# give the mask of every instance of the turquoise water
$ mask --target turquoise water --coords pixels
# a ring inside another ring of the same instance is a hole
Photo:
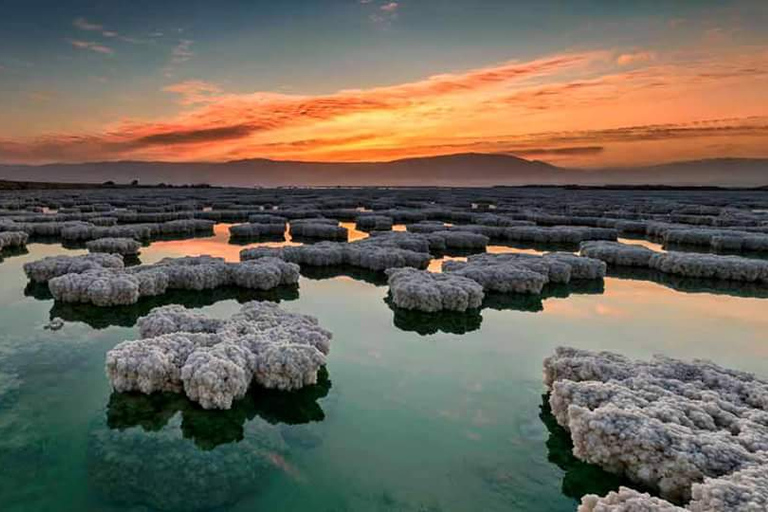
[[[179,395],[113,395],[103,369],[105,353],[118,342],[137,337],[134,321],[154,304],[113,310],[55,305],[42,290],[27,286],[22,263],[57,253],[79,253],[53,245],[31,244],[27,254],[6,257],[0,265],[0,493],[3,511],[97,510],[118,511],[170,510],[467,511],[572,511],[583,492],[605,492],[619,481],[570,457],[567,440],[542,409],[541,362],[558,345],[614,350],[637,358],[659,353],[685,358],[710,358],[723,365],[765,374],[768,367],[768,321],[765,298],[750,297],[754,290],[722,289],[689,282],[660,283],[645,275],[608,277],[602,288],[553,290],[545,300],[497,300],[475,315],[428,316],[394,312],[385,301],[387,288],[368,276],[302,277],[298,289],[263,295],[234,290],[172,295],[165,299],[194,306],[215,315],[229,315],[251,298],[278,300],[287,309],[314,315],[335,334],[327,370],[319,385],[294,393],[256,391],[228,412],[202,411]],[[214,237],[188,241],[159,242],[141,251],[143,263],[168,256],[205,253],[236,259],[241,247],[227,244],[222,225]],[[42,328],[53,315],[68,320],[64,328],[54,332]]]

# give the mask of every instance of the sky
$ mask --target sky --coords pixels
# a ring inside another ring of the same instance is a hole
[[[375,161],[466,152],[505,153],[571,167],[633,166],[683,160],[728,157],[768,157],[768,1],[646,0],[633,2],[588,0],[397,0],[132,1],[2,0],[0,22],[0,163],[42,163],[128,160],[225,161],[258,158],[312,161]]]

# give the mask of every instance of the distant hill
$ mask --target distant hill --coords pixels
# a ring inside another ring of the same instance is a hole
[[[255,159],[216,163],[179,163],[126,161],[73,164],[53,164],[38,166],[0,165],[0,179],[20,181],[39,181],[63,183],[99,183],[110,181],[125,184],[137,179],[141,184],[207,184],[229,186],[359,186],[368,185],[401,186],[473,186],[554,184],[602,185],[649,184],[653,185],[768,186],[768,159],[724,159],[681,162],[648,167],[597,169],[588,170],[563,168],[538,161],[532,161],[509,155],[466,153],[444,156],[402,159],[388,162],[356,163],[303,162]]]

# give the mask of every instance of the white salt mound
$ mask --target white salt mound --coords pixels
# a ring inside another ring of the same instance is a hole
[[[656,252],[644,246],[607,241],[591,241],[587,242],[582,242],[580,246],[580,255],[600,260],[610,265],[640,267],[648,267],[651,258]]]
[[[273,303],[249,302],[228,320],[210,319],[179,306],[168,306],[155,309],[139,321],[142,339],[120,343],[106,354],[106,372],[114,389],[119,392],[134,391],[149,393],[159,391],[183,392],[206,409],[230,409],[233,401],[244,396],[253,382],[265,387],[284,390],[294,390],[317,382],[317,372],[325,363],[330,347],[331,333],[319,326],[316,318],[284,311]]]
[[[387,269],[389,288],[393,303],[399,308],[418,310],[428,312],[435,312],[444,310],[459,311],[480,307],[484,294],[482,286],[472,280],[462,276],[449,273],[440,274],[411,268]]]
[[[47,282],[52,278],[71,273],[78,273],[93,269],[102,269],[106,268],[115,269],[123,269],[124,265],[122,256],[109,254],[97,253],[80,256],[69,256],[63,255],[46,257],[37,261],[25,263],[23,267],[25,273],[29,279],[35,282]]]
[[[278,258],[270,257],[238,263],[227,263],[223,259],[208,256],[173,258],[166,258],[155,264],[124,268],[122,258],[118,256],[96,253],[85,256],[71,257],[51,257],[25,265],[25,271],[32,281],[46,282],[55,300],[73,303],[87,303],[99,306],[113,306],[135,304],[141,297],[162,295],[169,289],[196,290],[201,291],[226,286],[236,286],[249,289],[268,290],[284,285],[295,285],[299,278],[299,266]]]
[[[26,232],[20,231],[5,231],[0,233],[0,250],[4,249],[8,247],[25,247],[29,236]]]
[[[738,256],[729,256],[694,253],[670,252],[666,253],[656,253],[649,259],[649,267],[663,272],[686,277],[718,279],[739,281],[768,283],[768,261],[746,258]]]
[[[574,455],[581,460],[599,465],[610,472],[622,474],[645,487],[658,490],[662,497],[677,500],[692,499],[687,508],[696,511],[735,510],[764,510],[768,495],[768,383],[748,373],[725,369],[707,361],[695,360],[689,363],[658,356],[648,362],[631,360],[620,355],[606,352],[597,353],[569,348],[557,348],[555,355],[544,360],[544,381],[550,390],[550,405],[557,422],[569,431],[574,444]],[[585,497],[582,510],[678,510],[663,508],[666,504],[628,489],[603,498]]]
[[[86,242],[86,248],[93,253],[106,253],[137,256],[142,245],[137,241],[131,238],[100,238]]]

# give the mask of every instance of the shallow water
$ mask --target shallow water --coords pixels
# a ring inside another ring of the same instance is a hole
[[[710,358],[723,365],[768,375],[768,322],[765,299],[749,297],[750,290],[715,288],[687,281],[660,283],[655,276],[640,273],[606,278],[604,287],[553,291],[545,300],[496,301],[475,315],[429,316],[393,312],[385,302],[386,288],[347,276],[301,279],[298,293],[275,294],[285,308],[314,315],[335,334],[327,368],[328,378],[318,386],[292,394],[255,391],[229,412],[204,412],[177,395],[141,396],[112,394],[103,369],[105,353],[118,342],[138,336],[133,324],[143,307],[118,310],[61,306],[27,286],[21,265],[51,254],[76,253],[56,245],[30,244],[28,254],[8,257],[0,264],[0,491],[3,511],[94,510],[141,510],[498,511],[575,511],[576,497],[588,491],[603,492],[618,482],[594,468],[573,461],[561,433],[550,434],[551,418],[542,414],[541,362],[557,345],[612,350],[643,359],[656,352],[684,358]],[[212,254],[236,260],[241,246],[227,244],[226,225],[219,225],[213,238],[156,243],[142,250],[141,262],[149,263],[171,255]],[[259,295],[218,290],[169,297],[223,317],[237,310],[239,302]],[[55,332],[42,329],[52,315],[66,318],[65,328]]]

